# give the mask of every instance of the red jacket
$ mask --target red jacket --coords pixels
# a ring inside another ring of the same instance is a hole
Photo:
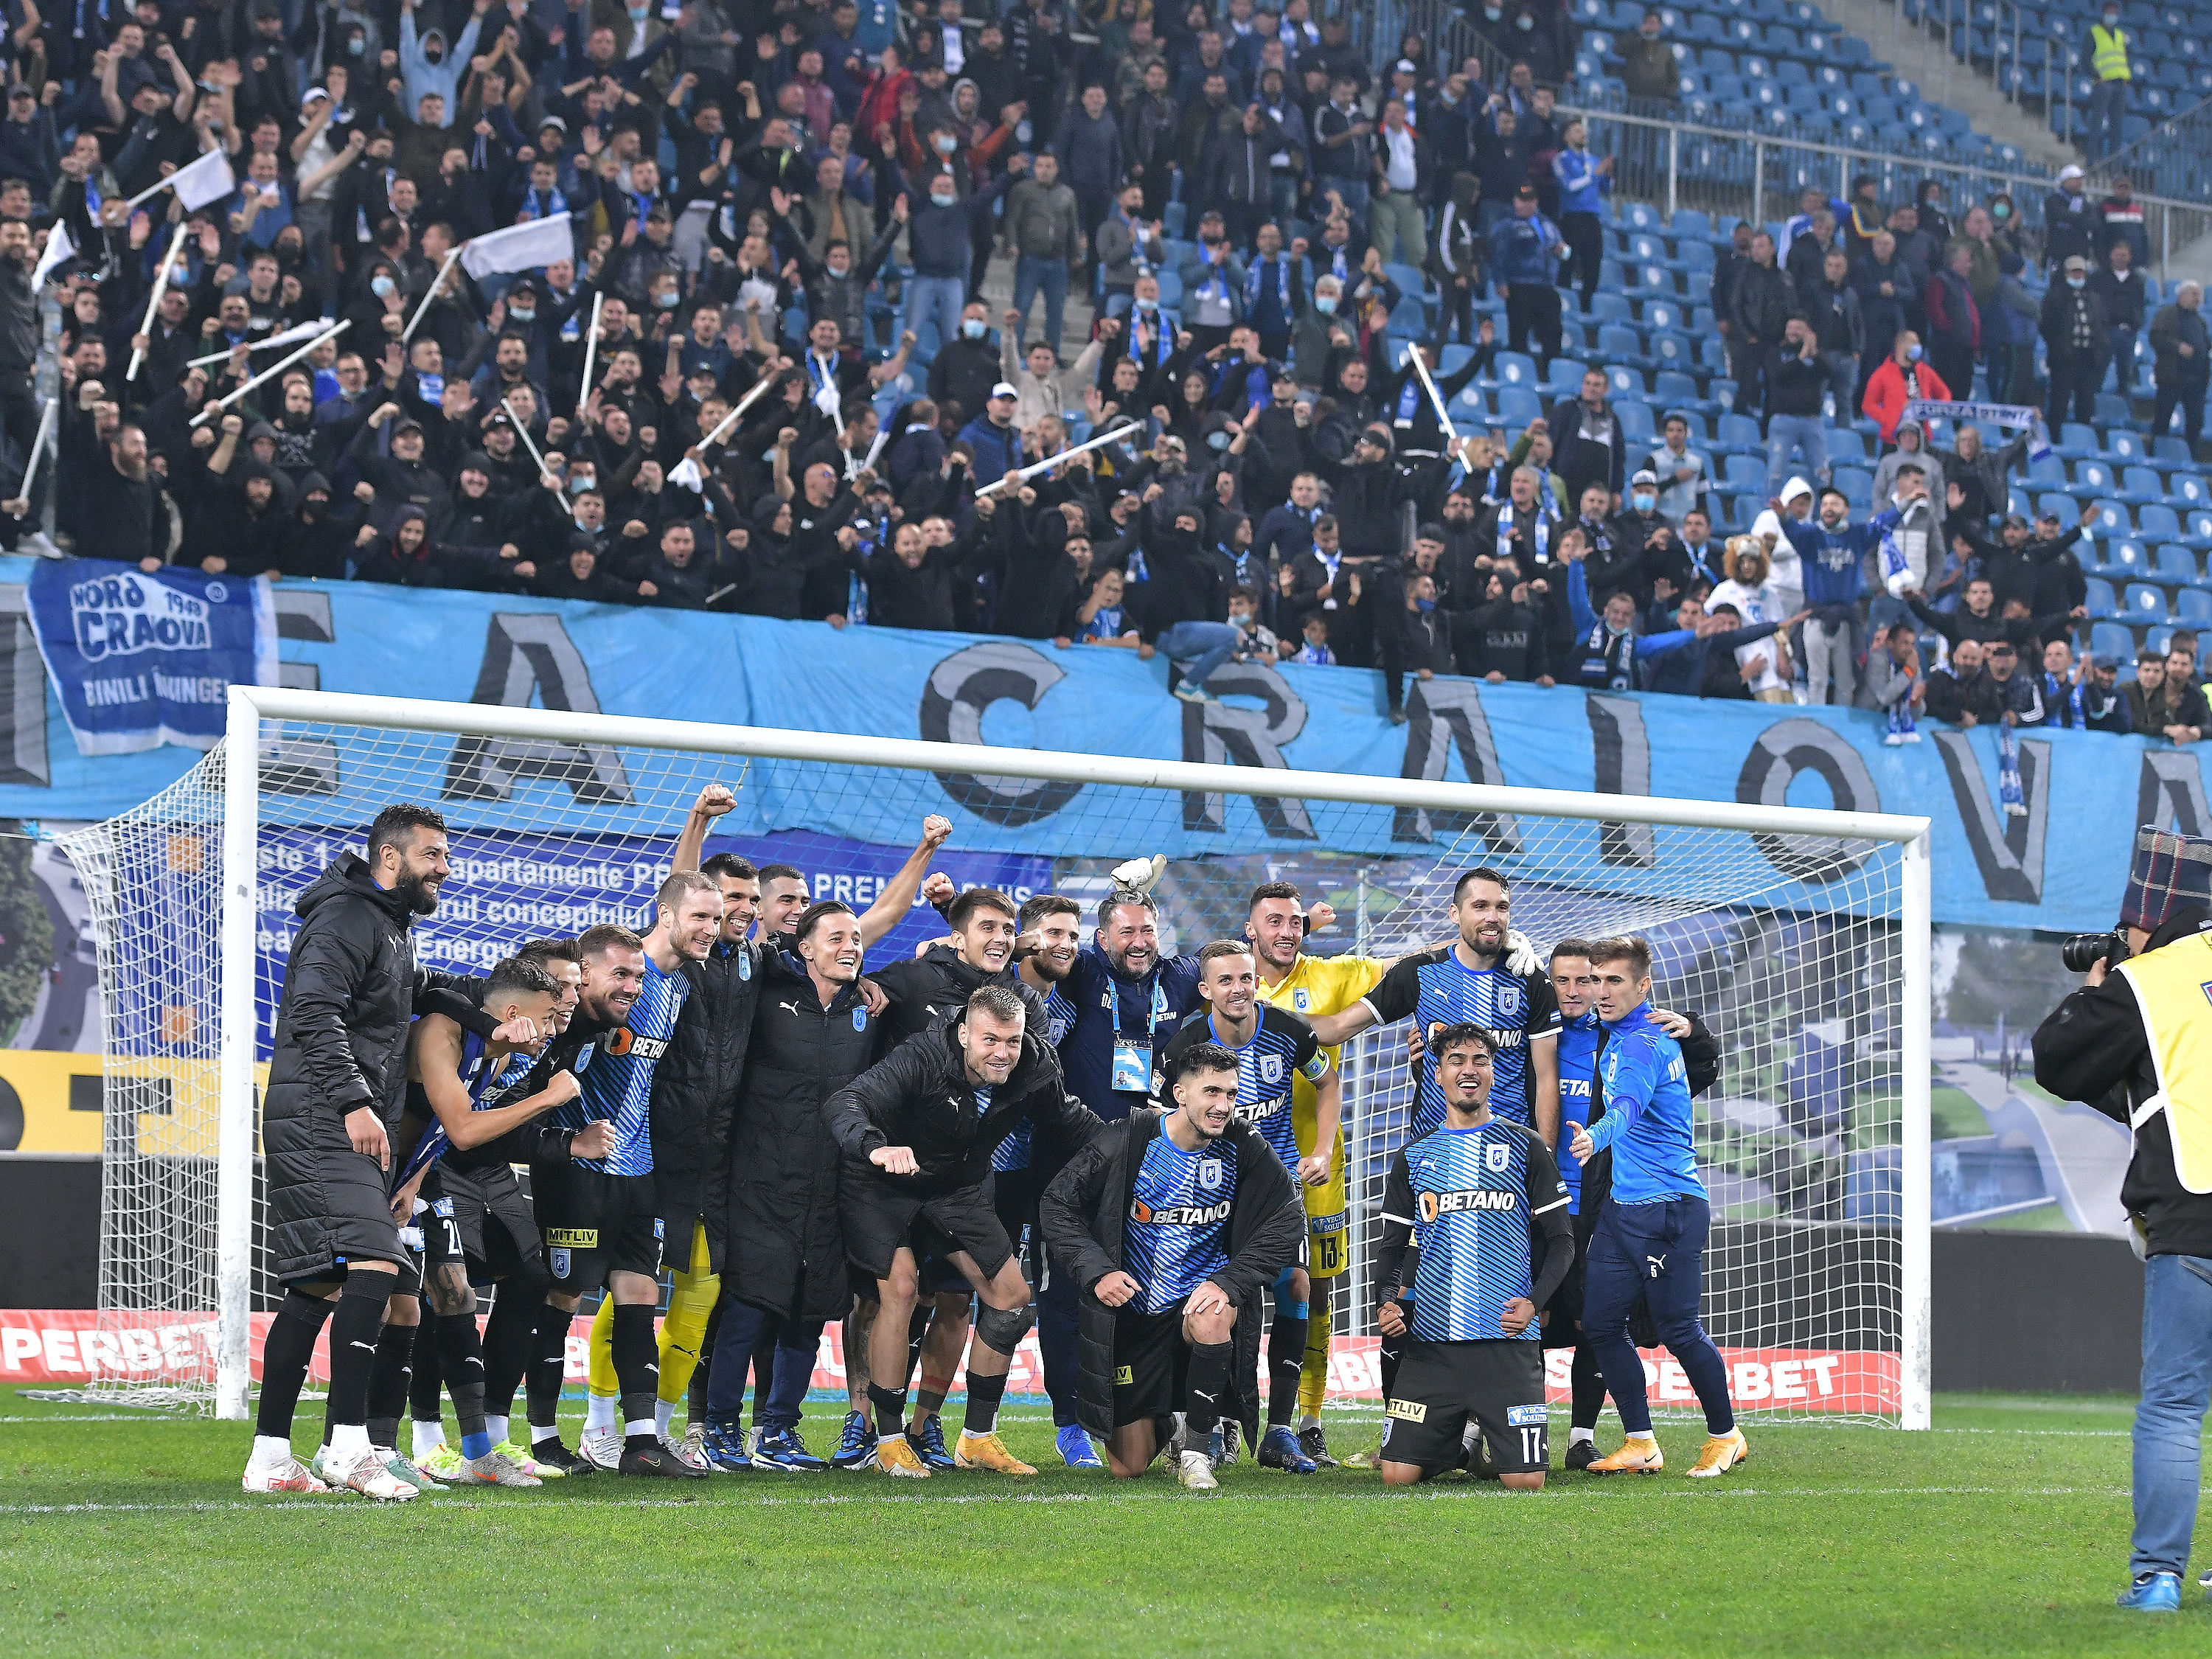
[[[1917,399],[1926,401],[1950,401],[1954,394],[1925,361],[1912,366],[1917,386],[1917,393],[1907,385],[1905,376],[1893,355],[1871,376],[1863,405],[1863,412],[1878,422],[1883,443],[1894,443],[1896,428],[1907,404]],[[1928,435],[1923,422],[1923,437]]]

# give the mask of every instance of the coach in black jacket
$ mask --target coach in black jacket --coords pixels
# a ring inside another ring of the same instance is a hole
[[[1094,1288],[1108,1273],[1121,1270],[1132,1192],[1148,1145],[1160,1133],[1166,1113],[1149,1107],[1104,1128],[1054,1180],[1040,1200],[1040,1225],[1058,1270],[1067,1273],[1079,1290],[1078,1418],[1091,1434],[1110,1441],[1114,1429],[1115,1310],[1098,1300]],[[1237,1174],[1229,1236],[1229,1265],[1212,1279],[1239,1310],[1257,1310],[1261,1292],[1297,1257],[1304,1220],[1303,1200],[1283,1161],[1248,1121],[1232,1117],[1220,1139],[1236,1152]],[[1261,1322],[1256,1316],[1236,1321],[1230,1376],[1255,1376]],[[1239,1402],[1248,1445],[1258,1445],[1258,1401],[1246,1398]]]

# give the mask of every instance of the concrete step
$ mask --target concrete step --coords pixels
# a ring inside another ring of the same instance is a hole
[[[1997,88],[1993,79],[1963,62],[1948,58],[1937,37],[1903,19],[1894,0],[1826,0],[1822,10],[1840,27],[1869,41],[1877,58],[1891,62],[1896,73],[1917,82],[1927,100],[1967,112],[1977,131],[2018,148],[2024,155],[2055,167],[2082,159],[2071,146],[2058,140],[2036,112],[2026,106],[2016,106]]]

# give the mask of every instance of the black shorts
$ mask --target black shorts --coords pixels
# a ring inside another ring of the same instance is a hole
[[[1387,1462],[1415,1464],[1431,1474],[1457,1467],[1462,1460],[1466,1427],[1472,1418],[1487,1443],[1491,1465],[1500,1474],[1538,1473],[1548,1468],[1547,1419],[1540,1344],[1522,1338],[1437,1343],[1416,1339],[1408,1341],[1386,1410],[1381,1457]]]
[[[544,1162],[533,1167],[532,1188],[554,1290],[574,1295],[602,1287],[611,1272],[627,1272],[653,1277],[661,1264],[663,1224],[658,1214],[655,1183],[652,1176],[615,1176],[578,1167],[569,1159]]]
[[[1037,1190],[1031,1169],[1025,1167],[1020,1169],[994,1171],[992,1179],[994,1208],[1006,1235],[1026,1261],[1036,1249]]]
[[[902,1246],[913,1249],[918,1231],[925,1240],[916,1259],[925,1251],[945,1257],[960,1249],[972,1256],[983,1279],[992,1279],[1012,1255],[1012,1245],[992,1205],[992,1180],[933,1195],[912,1191],[872,1175],[856,1175],[848,1168],[842,1192],[842,1212],[849,1262],[854,1268],[879,1280],[889,1278],[895,1253]]]
[[[515,1276],[542,1259],[543,1244],[530,1203],[512,1166],[495,1164],[471,1170],[441,1165],[440,1175],[445,1197],[450,1200],[471,1283],[495,1282]]]
[[[1191,1349],[1182,1328],[1186,1302],[1180,1301],[1158,1314],[1143,1312],[1130,1305],[1116,1310],[1114,1334],[1113,1421],[1116,1428],[1183,1409]]]

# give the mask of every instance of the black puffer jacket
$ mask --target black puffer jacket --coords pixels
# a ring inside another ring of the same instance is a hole
[[[830,1097],[873,1063],[882,1046],[879,1024],[866,1013],[856,988],[841,988],[825,1010],[808,975],[788,958],[764,952],[753,1034],[729,1142],[726,1277],[730,1292],[749,1304],[803,1320],[842,1318],[853,1299],[838,1212],[838,1149],[822,1109]]]
[[[869,975],[890,1000],[883,1016],[886,1051],[917,1033],[960,1013],[975,991],[986,984],[1004,985],[1021,996],[1028,1010],[1027,1026],[1035,1031],[1044,1029],[1043,1004],[1012,964],[994,974],[966,963],[951,945],[933,945],[921,956],[897,962]]]
[[[1114,1339],[1116,1314],[1092,1293],[1097,1280],[1122,1267],[1126,1224],[1136,1174],[1166,1115],[1147,1107],[1095,1136],[1049,1185],[1040,1200],[1040,1224],[1057,1268],[1070,1274],[1079,1288],[1078,1417],[1095,1435],[1109,1436],[1113,1429]],[[1281,1158],[1248,1121],[1232,1118],[1222,1139],[1236,1150],[1237,1174],[1230,1224],[1229,1264],[1213,1280],[1240,1311],[1233,1337],[1232,1380],[1255,1376],[1260,1321],[1256,1316],[1261,1291],[1296,1259],[1305,1224],[1302,1196]],[[1257,1444],[1257,1401],[1241,1396],[1238,1407],[1249,1443]]]
[[[263,1111],[270,1271],[281,1283],[325,1274],[338,1257],[396,1260],[397,1235],[386,1203],[385,1176],[372,1158],[353,1151],[343,1122],[347,1115],[364,1106],[375,1108],[389,1128],[398,1124],[406,1100],[406,1038],[416,994],[431,982],[416,969],[409,931],[414,916],[405,900],[377,886],[363,858],[347,851],[300,896],[295,909],[302,921],[289,954]]]
[[[653,1162],[669,1261],[689,1266],[694,1220],[705,1226],[713,1273],[720,1273],[726,1243],[728,1153],[732,1123],[753,1029],[762,975],[757,949],[749,942],[730,945],[718,941],[704,961],[682,969],[691,988],[667,1051],[655,1066],[650,1117]]]
[[[1102,1120],[1067,1092],[1055,1050],[1036,1029],[1024,1029],[1021,1056],[1006,1083],[994,1090],[988,1109],[979,1110],[974,1085],[968,1079],[956,1022],[944,1021],[898,1045],[884,1060],[836,1093],[824,1109],[832,1133],[849,1161],[845,1180],[880,1182],[898,1190],[936,1194],[980,1185],[990,1174],[992,1153],[1024,1117],[1067,1152],[1085,1144],[1103,1127]],[[908,1146],[921,1167],[915,1176],[895,1176],[866,1164],[870,1152],[891,1144]]]

